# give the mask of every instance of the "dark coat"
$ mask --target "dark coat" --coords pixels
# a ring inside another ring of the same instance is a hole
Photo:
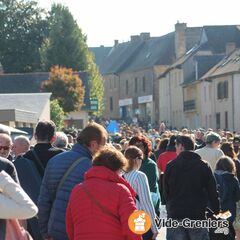
[[[207,162],[203,161],[199,155],[191,151],[184,151],[178,155],[176,159],[173,160],[167,165],[165,173],[164,182],[164,194],[166,201],[166,205],[168,217],[175,219],[181,219],[185,218],[194,219],[205,219],[205,211],[209,202],[212,209],[215,213],[219,213],[219,203],[218,196],[216,188],[216,183],[212,172],[210,167]]]
[[[220,171],[218,170],[214,172],[214,173],[217,183],[220,198],[221,210],[225,211],[229,210],[230,211],[232,215],[229,220],[233,222],[236,216],[236,203],[240,198],[240,193],[239,182],[237,178],[232,174],[228,172],[224,171]]]
[[[32,150],[30,150],[23,155],[23,157],[28,159],[34,162],[42,178],[44,174],[44,171],[49,160],[50,159],[56,155],[63,152],[63,150],[58,148],[53,147],[50,143],[38,143],[33,148],[39,159],[41,160],[42,166],[39,164]]]

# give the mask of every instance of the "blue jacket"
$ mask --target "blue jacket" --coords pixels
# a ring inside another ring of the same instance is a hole
[[[55,240],[67,240],[65,221],[66,210],[71,191],[75,185],[83,181],[85,172],[92,166],[92,160],[91,152],[85,147],[77,143],[73,146],[72,150],[60,154],[55,156],[48,162],[44,175],[43,180],[40,191],[40,195],[38,200],[39,214],[38,213],[39,219],[40,231],[43,237],[51,237]],[[64,174],[74,161],[82,157],[86,157],[86,159],[82,160],[72,171],[68,176],[62,186],[56,194],[56,191],[59,183]]]

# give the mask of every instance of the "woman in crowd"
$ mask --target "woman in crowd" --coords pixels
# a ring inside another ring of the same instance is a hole
[[[235,220],[236,214],[236,202],[239,201],[240,197],[240,191],[239,182],[237,178],[235,177],[236,173],[236,169],[235,165],[233,161],[230,157],[224,156],[220,158],[216,164],[216,168],[214,173],[217,183],[219,193],[221,209],[222,211],[226,211],[228,210],[230,211],[232,215],[229,219],[229,228],[232,239],[235,239],[235,232],[232,225],[234,220]]]
[[[228,142],[222,144],[221,149],[225,155],[229,157],[234,161],[236,169],[236,175],[239,181],[240,181],[240,162],[237,157],[236,153],[235,153],[233,144]]]
[[[23,235],[27,237],[28,233],[19,225],[18,219],[27,219],[31,218],[37,214],[38,210],[37,206],[33,202],[20,186],[20,185],[15,182],[5,171],[1,171],[0,174],[0,220],[1,218],[0,225],[0,240],[6,239],[7,240],[14,239],[18,239]]]
[[[151,152],[152,148],[150,140],[148,140],[143,134],[142,136],[134,137],[129,141],[129,145],[133,145],[136,146],[142,150],[143,154],[143,159],[142,164],[139,170],[146,174],[148,181],[151,194],[152,201],[155,209],[156,214],[159,215],[160,209],[160,196],[158,184],[159,178],[159,173],[157,165],[149,156]]]
[[[137,199],[136,204],[138,210],[142,210],[146,212],[150,215],[152,221],[151,230],[147,233],[143,235],[143,240],[155,239],[156,238],[158,234],[158,230],[155,221],[156,216],[153,204],[152,203],[149,186],[148,185],[148,181],[146,175],[142,172],[139,171],[140,168],[143,160],[143,154],[141,150],[135,146],[131,146],[126,149],[125,153],[125,157],[126,157],[128,161],[128,165],[126,169],[126,174],[125,172],[124,177],[126,180],[132,187],[135,191],[137,195]]]
[[[15,183],[11,177],[4,171],[1,171],[0,174],[0,219],[14,219],[12,218],[21,219],[27,219],[32,217],[36,215],[38,211],[37,207],[36,206],[29,197],[20,186],[19,184]]]
[[[127,161],[121,152],[112,147],[108,146],[109,147],[103,147],[96,155],[93,160],[93,166],[85,175],[85,179],[84,183],[77,185],[72,191],[68,205],[66,219],[66,227],[69,240],[94,240],[98,239],[111,240],[138,240],[142,239],[141,235],[134,234],[128,227],[128,217],[136,210],[135,201],[135,192],[127,182],[120,176],[122,173],[122,168],[126,165]]]

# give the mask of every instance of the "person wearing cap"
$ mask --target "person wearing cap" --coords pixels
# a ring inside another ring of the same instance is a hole
[[[220,157],[224,156],[223,150],[219,149],[221,141],[221,138],[219,134],[212,132],[211,132],[207,134],[206,139],[206,146],[200,149],[197,149],[195,152],[200,155],[202,159],[207,161],[209,164],[212,170],[213,171],[214,171],[216,163],[220,158]]]

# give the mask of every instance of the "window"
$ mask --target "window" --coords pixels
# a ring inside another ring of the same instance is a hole
[[[135,93],[137,93],[138,89],[138,80],[139,79],[135,78]]]
[[[110,89],[112,89],[112,79],[110,79]]]
[[[220,99],[228,98],[228,81],[226,81],[218,83],[217,88],[217,97],[220,101]]]
[[[128,95],[128,86],[129,88],[128,84],[128,80],[126,80],[126,95]]]
[[[112,113],[113,109],[113,97],[110,97],[110,110]]]
[[[228,81],[225,81],[223,84],[223,94],[224,98],[228,98]]]
[[[143,77],[142,82],[142,89],[144,93],[146,90],[146,82],[145,77]]]
[[[209,100],[211,100],[211,85],[209,85],[209,90],[208,88],[209,94]]]
[[[220,129],[221,124],[220,123],[220,113],[216,113],[216,128],[219,129]]]
[[[225,128],[227,131],[228,127],[228,113],[229,112],[225,111]]]
[[[206,100],[206,87],[204,85],[204,100],[206,103],[207,98]]]

